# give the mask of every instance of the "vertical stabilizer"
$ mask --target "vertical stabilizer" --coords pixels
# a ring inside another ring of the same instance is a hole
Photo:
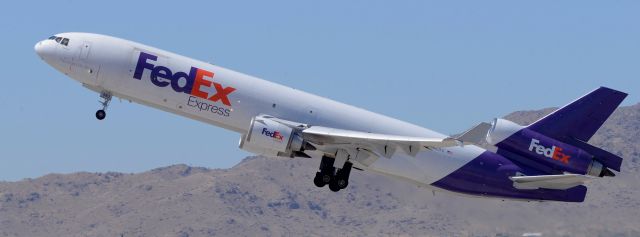
[[[576,146],[586,151],[595,156],[595,159],[600,161],[606,166],[619,171],[622,162],[622,158],[587,143],[589,139],[593,136],[624,99],[627,95],[626,93],[604,87],[600,87],[584,96],[529,125],[528,128],[532,130],[566,143]]]

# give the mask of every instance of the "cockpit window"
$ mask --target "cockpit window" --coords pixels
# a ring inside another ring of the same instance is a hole
[[[54,40],[58,43],[65,46],[68,46],[68,44],[70,40],[69,38],[65,38],[56,36],[55,35],[48,38],[50,40]]]
[[[69,38],[65,38],[56,36],[54,35],[55,36],[51,36],[47,39],[51,40],[55,40],[58,43],[65,46],[68,46],[68,44],[70,40]]]

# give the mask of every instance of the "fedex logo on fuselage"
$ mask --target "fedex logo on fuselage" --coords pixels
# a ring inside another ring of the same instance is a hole
[[[265,135],[265,136],[273,138],[274,140],[283,141],[284,137],[279,131],[274,131],[272,132],[267,129],[268,128],[263,128],[261,134]]]
[[[214,78],[214,73],[200,68],[192,67],[189,73],[181,72],[172,72],[169,68],[162,66],[156,66],[148,61],[157,61],[158,56],[142,52],[141,51],[139,56],[133,77],[135,79],[141,80],[145,69],[150,70],[150,79],[153,84],[159,87],[166,87],[170,85],[175,92],[184,93],[215,102],[220,101],[223,105],[231,106],[228,96],[236,89],[232,87],[225,87],[218,83],[204,78]],[[202,87],[209,88],[204,91]]]
[[[540,141],[536,139],[531,139],[531,142],[529,147],[529,151],[534,151],[534,149],[536,153],[552,159],[557,160],[566,164],[568,164],[571,156],[567,155],[561,151],[563,150],[563,149],[554,145],[550,148],[548,148],[538,143],[540,142]]]

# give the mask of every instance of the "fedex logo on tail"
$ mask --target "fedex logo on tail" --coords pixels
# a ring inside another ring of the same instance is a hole
[[[571,156],[567,155],[561,151],[564,149],[555,146],[555,145],[550,148],[548,148],[538,143],[540,142],[540,141],[536,139],[531,139],[531,142],[529,147],[529,151],[534,151],[534,149],[536,153],[552,159],[557,160],[566,164],[568,164]]]
[[[150,62],[157,61],[157,56],[148,53],[140,52],[139,56],[133,77],[135,79],[141,80],[145,69],[150,71],[150,79],[153,84],[159,87],[166,87],[170,85],[175,92],[188,94],[215,102],[219,101],[226,106],[231,106],[228,95],[236,90],[232,87],[225,87],[219,83],[213,81],[205,78],[213,78],[215,73],[195,67],[191,67],[189,73],[181,72],[172,72],[169,68],[162,66],[156,66]],[[203,87],[208,88],[203,91]]]

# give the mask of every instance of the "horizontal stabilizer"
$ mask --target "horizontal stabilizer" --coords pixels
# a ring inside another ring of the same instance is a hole
[[[514,187],[518,189],[535,189],[542,188],[549,189],[564,190],[581,185],[593,178],[585,175],[573,174],[563,174],[561,175],[551,175],[529,176],[518,176],[510,177],[511,180],[514,181]]]

